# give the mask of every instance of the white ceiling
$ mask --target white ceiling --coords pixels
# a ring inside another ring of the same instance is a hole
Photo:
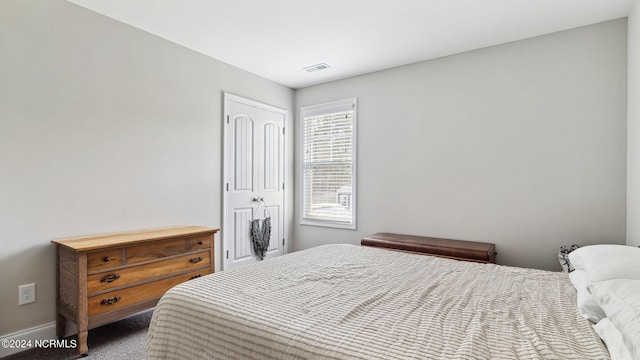
[[[69,1],[235,66],[292,88],[300,88],[324,82],[540,35],[619,18],[626,17],[635,0],[323,0],[319,1],[299,0],[67,0]],[[302,68],[319,63],[328,63],[332,68],[307,74]]]

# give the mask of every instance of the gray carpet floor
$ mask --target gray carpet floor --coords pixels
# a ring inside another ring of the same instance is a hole
[[[88,343],[89,353],[87,357],[80,357],[76,349],[30,349],[4,358],[1,360],[61,360],[78,359],[78,358],[90,360],[145,359],[146,338],[149,324],[153,310],[149,310],[126,319],[103,326],[89,331],[88,338]],[[68,339],[78,339],[75,336]]]

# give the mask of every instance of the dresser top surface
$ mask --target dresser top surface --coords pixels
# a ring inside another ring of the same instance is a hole
[[[197,226],[177,226],[173,227],[158,228],[102,234],[53,240],[52,243],[72,249],[75,251],[80,252],[116,246],[126,245],[156,240],[167,239],[183,236],[214,233],[220,229]]]

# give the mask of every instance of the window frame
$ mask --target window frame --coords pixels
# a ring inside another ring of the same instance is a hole
[[[346,99],[307,106],[300,107],[300,131],[299,129],[300,143],[299,151],[300,157],[299,161],[300,169],[299,171],[300,179],[299,203],[300,207],[300,225],[306,225],[356,230],[357,208],[357,107],[357,97]],[[313,219],[305,217],[305,156],[304,152],[305,146],[305,117],[327,114],[337,111],[343,110],[348,107],[352,107],[352,144],[351,175],[351,222],[345,222],[320,219]]]

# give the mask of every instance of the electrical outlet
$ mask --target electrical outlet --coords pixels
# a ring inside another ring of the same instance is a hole
[[[35,282],[30,284],[22,285],[19,286],[19,305],[22,305],[36,302],[36,286]]]

